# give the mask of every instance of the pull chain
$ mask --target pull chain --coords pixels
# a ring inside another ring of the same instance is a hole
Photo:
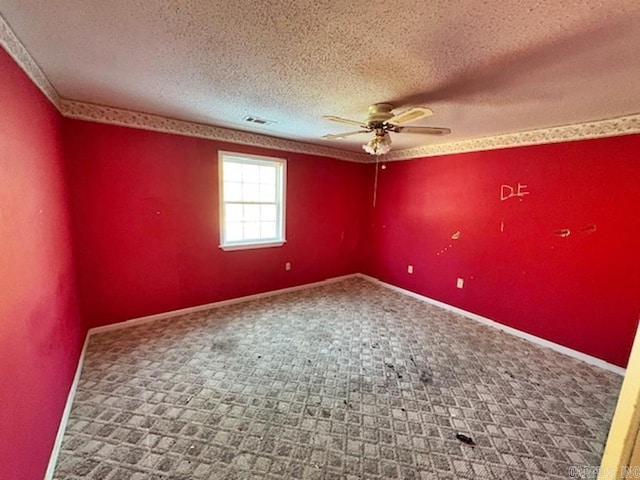
[[[374,182],[373,201],[373,207],[377,206],[376,205],[377,193],[378,173],[378,169],[379,157],[380,156],[376,155],[376,159],[375,174]]]

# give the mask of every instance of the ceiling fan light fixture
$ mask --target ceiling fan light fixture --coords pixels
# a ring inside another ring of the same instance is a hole
[[[442,135],[452,132],[448,128],[417,126],[406,127],[404,124],[432,115],[433,111],[426,107],[415,106],[399,114],[393,115],[394,105],[385,103],[378,103],[370,106],[367,118],[361,122],[340,117],[324,115],[324,119],[336,122],[359,126],[360,130],[337,134],[326,134],[322,138],[328,140],[337,140],[363,133],[374,133],[374,137],[361,147],[366,153],[377,156],[383,155],[391,151],[391,143],[390,132],[435,135]]]
[[[382,155],[388,153],[391,149],[391,140],[389,134],[385,132],[381,135],[377,134],[366,144],[361,147],[367,152],[372,155]]]

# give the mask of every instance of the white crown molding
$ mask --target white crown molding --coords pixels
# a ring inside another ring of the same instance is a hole
[[[466,140],[419,147],[412,149],[393,151],[383,157],[384,161],[395,161],[479,151],[526,146],[583,140],[640,133],[640,113],[616,118],[541,129]]]
[[[0,44],[22,69],[32,81],[44,94],[59,111],[60,97],[55,89],[51,84],[44,73],[10,27],[4,18],[0,14]]]
[[[61,98],[38,65],[0,14],[0,44],[51,102],[65,117],[202,138],[291,152],[324,156],[342,160],[363,163],[375,163],[375,157],[363,153],[347,151],[323,146],[209,125],[201,124],[133,111]],[[616,118],[500,135],[418,147],[390,152],[379,159],[385,161],[396,161],[479,151],[591,139],[640,133],[640,113]]]
[[[64,99],[60,103],[60,111],[65,117],[149,130],[228,142],[236,144],[256,146],[270,149],[329,157],[341,160],[364,163],[369,160],[367,156],[363,154],[264,135],[174,119],[157,115],[143,113],[117,108]]]

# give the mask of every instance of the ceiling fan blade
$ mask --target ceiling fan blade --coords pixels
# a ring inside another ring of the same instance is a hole
[[[360,126],[364,126],[364,123],[362,122],[357,121],[335,116],[323,115],[325,116],[321,117],[327,120],[352,125]]]
[[[338,134],[327,134],[321,137],[324,139],[329,140],[343,139],[342,138],[358,134],[365,133],[369,133],[369,131],[367,130],[361,130],[359,131],[355,131]]]
[[[431,109],[424,107],[413,107],[399,114],[395,115],[384,123],[397,125],[412,122],[432,115],[434,113]]]
[[[451,133],[451,130],[447,128],[431,127],[423,127],[418,126],[414,127],[398,127],[396,131],[400,133],[428,134],[431,135],[443,135]]]

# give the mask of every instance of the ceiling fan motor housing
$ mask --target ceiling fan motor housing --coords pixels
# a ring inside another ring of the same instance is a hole
[[[366,121],[368,126],[373,129],[381,128],[384,122],[393,117],[392,111],[395,107],[391,104],[385,103],[379,103],[370,106],[368,110],[369,112]]]

